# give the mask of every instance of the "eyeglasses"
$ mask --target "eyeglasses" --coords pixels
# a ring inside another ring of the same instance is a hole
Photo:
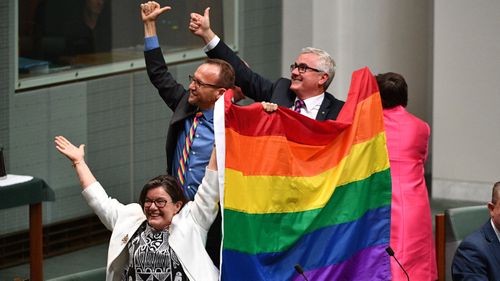
[[[194,76],[190,75],[188,75],[190,83],[193,82],[196,88],[206,87],[221,88],[225,88],[217,85],[206,83],[203,82],[195,78]]]
[[[171,203],[166,200],[162,199],[157,199],[153,200],[149,199],[145,199],[144,206],[144,207],[148,208],[152,206],[153,202],[156,206],[156,207],[161,208],[165,207],[167,203]]]
[[[297,68],[300,74],[301,73],[305,73],[308,69],[317,72],[324,72],[320,70],[315,68],[310,67],[306,64],[303,63],[299,64],[295,63],[290,65],[290,70],[292,73],[294,69]]]

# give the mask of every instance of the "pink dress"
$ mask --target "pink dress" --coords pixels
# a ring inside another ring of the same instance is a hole
[[[435,255],[430,206],[426,184],[424,178],[424,164],[427,158],[430,129],[428,124],[406,111],[404,107],[399,106],[383,110],[388,150],[391,168],[392,188],[391,231],[390,244],[394,251],[396,256],[408,273],[411,281],[426,281],[437,280],[437,269]],[[391,270],[394,280],[408,280],[395,261],[391,257]]]

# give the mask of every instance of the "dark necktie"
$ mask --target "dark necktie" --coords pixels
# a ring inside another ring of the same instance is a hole
[[[306,106],[303,100],[299,99],[298,98],[295,102],[294,111],[300,113],[302,108],[306,109]]]

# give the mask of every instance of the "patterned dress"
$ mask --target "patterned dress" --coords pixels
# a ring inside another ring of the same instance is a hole
[[[129,256],[129,262],[123,276],[123,281],[187,281],[188,279],[175,253],[169,245],[168,240],[169,234],[168,230],[158,231],[149,226],[145,221],[138,229],[127,245]]]

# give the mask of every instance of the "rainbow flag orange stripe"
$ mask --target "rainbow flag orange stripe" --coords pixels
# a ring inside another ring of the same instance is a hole
[[[223,205],[224,234],[221,276],[223,280],[303,280],[294,270],[294,265],[300,264],[309,280],[391,280],[389,258],[384,250],[389,245],[390,222],[391,184],[381,103],[375,79],[368,69],[364,68],[353,73],[348,99],[336,121],[318,122],[281,107],[273,114],[264,113],[259,103],[244,107],[232,105],[229,94],[225,96],[223,111],[224,116],[225,156]]]

